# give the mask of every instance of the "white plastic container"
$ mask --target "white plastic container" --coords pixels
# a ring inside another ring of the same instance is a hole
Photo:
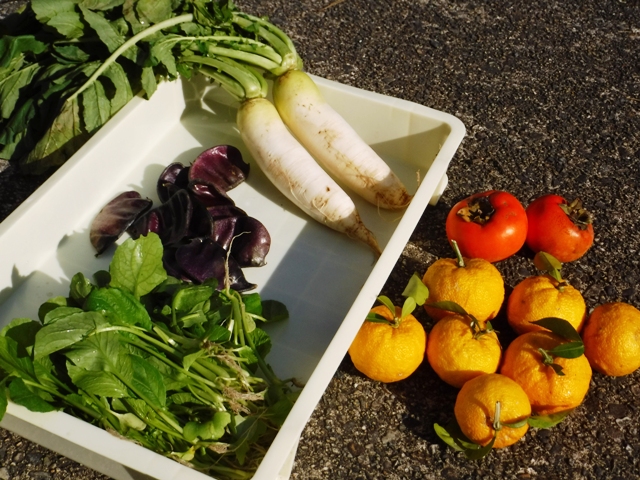
[[[365,224],[374,232],[384,252],[377,260],[368,248],[307,218],[271,185],[253,163],[248,181],[229,193],[239,206],[265,224],[273,239],[265,267],[244,270],[248,280],[257,284],[262,297],[280,300],[288,306],[291,319],[268,327],[274,345],[268,360],[280,378],[295,377],[306,385],[253,478],[269,480],[289,477],[301,433],[428,204],[436,202],[447,184],[446,170],[466,131],[462,123],[451,115],[409,102],[384,96],[314,77],[326,98],[394,169],[415,196],[404,212],[384,212],[353,196]],[[88,275],[108,267],[110,255],[96,259],[88,238],[89,225],[100,209],[111,199],[124,190],[135,190],[157,202],[155,187],[159,173],[171,162],[191,163],[201,151],[218,144],[231,144],[240,148],[246,160],[252,161],[239,137],[235,124],[236,106],[224,92],[201,79],[162,84],[149,102],[136,97],[0,225],[0,328],[18,316],[36,318],[38,306],[51,296],[68,294],[69,279],[78,271]],[[193,480],[212,478],[61,412],[33,413],[11,402],[1,426],[118,480],[142,479]]]

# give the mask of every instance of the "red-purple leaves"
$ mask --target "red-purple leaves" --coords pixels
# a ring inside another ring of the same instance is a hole
[[[101,239],[99,243],[103,251],[126,230],[134,238],[153,232],[159,235],[165,248],[164,259],[165,268],[171,276],[199,283],[211,277],[217,278],[221,289],[224,284],[225,264],[228,260],[229,276],[233,288],[239,291],[256,288],[244,278],[241,267],[263,266],[270,247],[270,236],[263,224],[236,206],[226,192],[245,180],[250,166],[244,162],[240,153],[235,147],[222,145],[206,150],[189,167],[178,163],[171,163],[161,174],[157,183],[157,193],[162,203],[149,211],[150,201],[147,209],[139,211],[126,224],[94,231],[99,214],[92,226],[92,242],[95,247],[94,234],[98,239],[102,230],[110,232],[108,238]],[[136,192],[127,192],[128,196],[136,195],[140,197]],[[99,224],[109,223],[103,218]]]
[[[189,173],[189,181],[197,180],[214,185],[220,190],[224,192],[230,190],[244,181],[249,173],[249,164],[245,163],[239,150],[233,146],[225,145],[220,145],[205,151],[198,156],[191,166]]]
[[[151,208],[153,202],[148,199],[143,199],[139,193],[134,191],[128,191],[119,195],[109,202],[98,214],[92,223],[90,233],[90,240],[98,255],[102,253],[121,236],[132,223],[142,214]]]

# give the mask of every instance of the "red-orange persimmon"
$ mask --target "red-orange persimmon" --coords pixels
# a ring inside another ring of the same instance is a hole
[[[493,263],[504,259],[516,253],[524,245],[527,235],[528,222],[526,213],[524,208],[517,198],[508,192],[492,190],[475,194],[459,202],[450,210],[446,222],[446,231],[448,239],[456,241],[462,255],[469,258],[482,258]]]
[[[550,254],[563,263],[573,261],[583,256],[593,244],[594,238],[594,232],[591,215],[583,206],[581,200],[577,199],[570,203],[560,195],[548,194],[540,197],[531,202],[526,210],[529,226],[526,243],[535,252],[543,251]]]

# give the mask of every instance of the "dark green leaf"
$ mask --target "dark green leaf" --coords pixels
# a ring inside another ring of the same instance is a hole
[[[83,132],[80,119],[78,101],[74,99],[63,104],[59,114],[29,154],[21,162],[21,166],[27,171],[35,174],[42,173],[51,167],[63,164],[84,142],[86,138],[82,136]]]
[[[151,49],[151,54],[156,60],[164,65],[168,73],[172,77],[177,77],[178,73],[176,65],[176,60],[172,51],[173,47],[175,44],[174,36],[168,36],[155,42]]]
[[[423,305],[429,296],[429,290],[418,275],[417,273],[414,273],[410,279],[407,285],[402,293],[403,296],[413,298],[417,305]]]
[[[42,326],[40,323],[27,318],[18,318],[11,321],[0,333],[1,336],[5,336],[14,340],[17,345],[17,354],[20,358],[29,355],[28,350],[34,343],[36,334]]]
[[[153,67],[144,67],[142,70],[142,76],[141,78],[142,88],[145,92],[147,99],[151,98],[154,93],[158,87],[158,83],[156,81],[156,76],[153,72]]]
[[[68,302],[66,297],[61,296],[57,296],[49,299],[47,301],[40,305],[38,312],[38,317],[42,323],[45,323],[45,319],[50,312],[58,308],[68,306]]]
[[[237,425],[237,432],[232,447],[235,452],[237,461],[241,465],[243,465],[248,451],[251,444],[255,443],[266,431],[267,427],[265,423],[256,417],[249,417]]]
[[[166,390],[161,373],[149,362],[135,355],[125,355],[119,359],[118,365],[120,369],[120,378],[131,387],[134,392],[150,405],[157,408],[163,408],[166,403]]]
[[[267,356],[271,349],[272,345],[271,340],[268,334],[264,330],[257,328],[248,334],[251,338],[256,349],[261,357],[264,358]]]
[[[584,353],[584,345],[582,341],[570,342],[561,344],[547,352],[556,357],[571,359],[581,357]]]
[[[0,368],[10,375],[23,378],[34,381],[36,380],[36,376],[31,358],[28,356],[19,356],[18,351],[18,345],[16,341],[11,338],[4,336],[0,336]]]
[[[544,429],[553,427],[561,422],[570,414],[572,410],[566,410],[568,411],[560,412],[555,414],[547,415],[534,415],[528,418],[528,422],[531,427]]]
[[[150,233],[146,236],[142,236],[135,240],[130,238],[117,248],[110,265],[111,285],[122,289],[131,293],[138,298],[149,293],[166,279],[167,275],[162,263],[163,248],[160,238],[154,233]]]
[[[57,409],[28,387],[20,377],[12,381],[9,385],[9,395],[12,401],[17,404],[25,407],[31,411],[36,412],[49,412],[57,410]]]
[[[23,57],[22,53],[28,53],[26,52],[37,54],[42,53],[46,48],[46,44],[38,40],[37,41],[33,35],[25,35],[15,36],[5,35],[0,38],[0,70],[9,67],[14,59],[22,58]],[[18,64],[22,64],[21,60]]]
[[[190,442],[195,442],[198,438],[202,440],[217,440],[223,436],[225,432],[225,427],[232,421],[229,412],[220,412],[216,412],[212,420],[202,423],[192,421],[185,424],[183,434],[186,440]]]
[[[440,302],[426,303],[427,306],[444,310],[466,316],[467,314],[466,310],[461,306],[455,302],[449,301],[438,301]]]
[[[391,323],[388,319],[377,313],[370,313],[372,312],[368,313],[365,319],[367,321],[375,323],[381,323],[390,325]]]
[[[39,21],[45,23],[56,15],[63,12],[74,12],[77,1],[73,0],[31,0],[31,7]]]
[[[115,373],[117,370],[116,363],[119,357],[124,354],[119,339],[119,333],[112,331],[107,331],[90,337],[75,344],[64,353],[66,357],[77,366],[88,370],[99,371],[103,370]]]
[[[158,23],[171,17],[173,12],[171,2],[171,0],[139,0],[136,5],[138,15],[142,23]]]
[[[262,300],[262,312],[261,316],[267,320],[267,322],[274,322],[281,321],[289,319],[289,313],[286,305],[281,302],[274,300]]]
[[[563,319],[555,317],[547,317],[530,323],[538,325],[549,330],[553,333],[567,340],[579,342],[583,342],[580,335],[576,330],[571,323]]]
[[[102,15],[86,8],[80,5],[80,9],[85,20],[98,35],[100,39],[106,46],[111,54],[125,42],[125,37]],[[135,62],[138,54],[138,47],[134,45],[121,54],[122,56]]]
[[[84,33],[84,25],[81,20],[80,14],[75,11],[64,11],[66,12],[61,12],[52,17],[46,24],[56,29],[63,36],[70,39],[80,38]]]
[[[465,451],[465,455],[468,459],[473,460],[478,460],[484,457],[490,453],[492,449],[496,439],[496,435],[495,434],[491,441],[485,446],[475,449],[469,449]]]
[[[110,323],[124,325],[137,325],[147,330],[151,330],[152,326],[151,320],[145,307],[129,292],[118,288],[113,287],[109,288],[101,288],[93,290],[87,299],[84,308],[89,311],[94,311],[102,313]]]
[[[177,290],[172,301],[172,305],[176,312],[183,313],[188,313],[192,312],[197,308],[201,308],[201,305],[208,300],[213,294],[213,288],[205,285],[194,285],[181,289]]]
[[[182,363],[184,368],[188,371],[193,363],[207,353],[203,350],[198,350],[195,352],[187,355],[183,357],[183,359]]]
[[[67,362],[67,371],[73,383],[79,388],[91,394],[101,396],[117,398],[121,398],[129,396],[126,386],[111,373],[106,371],[92,371],[81,368]]]
[[[41,67],[37,64],[33,64],[6,76],[0,80],[0,115],[5,119],[9,119],[19,98],[21,89],[31,83],[34,77],[39,71]]]
[[[111,98],[111,114],[112,116],[131,100],[133,96],[132,90],[127,76],[124,70],[120,64],[114,61],[103,73],[103,76],[109,79],[113,83],[114,92]]]
[[[108,10],[115,7],[122,5],[124,2],[124,0],[83,0],[80,2],[80,6],[92,10]]]
[[[219,325],[214,324],[207,328],[204,338],[206,338],[212,342],[219,343],[224,343],[230,339],[231,333],[228,329]]]
[[[90,55],[83,50],[77,45],[54,45],[53,47],[60,61],[68,62],[71,64],[76,64],[85,62],[90,59]]]
[[[79,304],[82,305],[93,289],[94,287],[90,280],[85,277],[82,273],[77,273],[71,278],[70,291],[70,297]]]
[[[82,94],[83,116],[85,127],[88,132],[92,132],[106,123],[109,119],[111,115],[111,102],[107,97],[103,86],[100,81],[94,81]]]
[[[3,418],[6,412],[6,411],[8,404],[7,393],[6,389],[4,385],[0,385],[0,420],[1,422]]]
[[[54,322],[46,325],[37,332],[34,348],[34,358],[38,358],[68,347],[82,340],[95,331],[100,327],[106,326],[107,322],[101,314],[96,312],[81,312],[69,315]]]

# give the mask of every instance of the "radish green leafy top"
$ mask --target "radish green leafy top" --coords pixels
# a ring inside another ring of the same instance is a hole
[[[301,61],[291,40],[282,31],[266,20],[240,12],[230,0],[33,0],[19,12],[6,18],[0,27],[0,158],[18,162],[26,172],[41,173],[65,162],[83,143],[136,94],[143,93],[148,99],[156,89],[158,81],[189,77],[198,72],[211,78],[238,100],[267,96],[267,85],[264,75],[280,75],[290,69],[301,68]]]

